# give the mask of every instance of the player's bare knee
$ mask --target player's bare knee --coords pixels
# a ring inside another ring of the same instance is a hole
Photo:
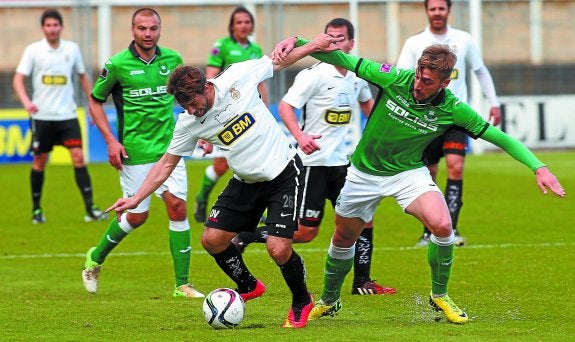
[[[141,213],[127,213],[126,218],[131,227],[135,229],[144,224],[147,220],[148,216],[148,212],[145,212]]]
[[[438,221],[435,223],[428,225],[428,229],[436,236],[441,237],[448,237],[451,235],[452,231],[452,225],[450,220],[441,220],[443,221]]]
[[[277,238],[268,236],[267,243],[266,241],[266,246],[268,253],[272,259],[276,262],[276,264],[280,265],[284,264],[288,260],[291,255],[292,249],[291,240],[284,238]]]

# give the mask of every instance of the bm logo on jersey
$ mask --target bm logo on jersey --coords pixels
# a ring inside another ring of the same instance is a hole
[[[218,134],[218,137],[224,145],[229,146],[250,129],[255,124],[255,120],[252,115],[248,113],[244,113],[234,120],[228,125],[224,129],[223,131]]]
[[[42,84],[47,85],[66,85],[68,80],[67,76],[63,75],[42,75]]]
[[[328,124],[335,125],[345,125],[350,123],[351,119],[351,110],[338,111],[328,110],[325,113],[325,119]]]

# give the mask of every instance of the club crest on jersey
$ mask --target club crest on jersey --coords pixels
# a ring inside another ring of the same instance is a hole
[[[224,145],[229,146],[254,126],[255,120],[250,113],[244,113],[228,124],[217,136]]]
[[[392,69],[392,65],[386,64],[382,64],[379,70],[381,72],[390,73],[391,69]]]
[[[103,67],[99,76],[101,78],[106,79],[108,74],[108,69],[105,67]]]
[[[438,120],[438,118],[435,114],[434,110],[432,109],[431,109],[426,113],[424,114],[424,118],[429,122],[434,122]]]
[[[240,98],[241,94],[238,90],[233,87],[229,90],[232,99],[237,100]]]
[[[167,76],[170,72],[170,69],[165,65],[161,65],[160,67],[159,74],[163,76]]]
[[[351,119],[351,110],[336,111],[334,110],[326,110],[325,113],[325,120],[328,124],[333,125],[345,125],[350,123]]]

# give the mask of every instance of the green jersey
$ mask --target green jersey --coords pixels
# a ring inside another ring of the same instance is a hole
[[[218,40],[213,44],[207,64],[209,66],[218,68],[223,70],[233,63],[235,63],[253,59],[258,59],[264,55],[260,46],[254,42],[250,41],[245,46],[239,43],[230,36]]]
[[[155,57],[149,61],[143,60],[138,54],[132,41],[128,49],[122,51],[113,56],[106,62],[102,71],[93,88],[92,98],[103,103],[111,93],[117,112],[117,129],[119,142],[123,144],[129,158],[125,159],[123,163],[129,165],[135,165],[157,162],[166,150],[170,142],[175,124],[175,119],[173,114],[174,98],[167,93],[167,82],[171,73],[177,66],[182,65],[182,57],[176,52],[169,49],[157,47]]]
[[[434,139],[444,134],[446,130],[455,126],[476,140],[479,136],[501,147],[518,160],[534,170],[543,165],[523,144],[490,125],[470,107],[458,99],[447,89],[442,90],[430,103],[420,104],[412,96],[415,70],[404,70],[337,51],[330,53],[317,53],[312,56],[322,61],[344,67],[379,88],[378,96],[359,143],[352,157],[352,162],[355,167],[365,173],[381,176],[391,176],[407,170],[424,167],[422,152]],[[298,45],[302,45],[303,40],[298,40]]]

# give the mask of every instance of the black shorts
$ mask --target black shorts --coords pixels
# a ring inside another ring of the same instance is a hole
[[[344,184],[347,173],[348,165],[340,166],[309,166],[304,168],[304,183],[302,191],[302,201],[298,211],[298,216],[301,224],[310,227],[318,227],[320,224],[324,215],[325,200],[328,199],[334,207],[338,196]]]
[[[31,149],[35,154],[46,153],[52,151],[54,145],[61,145],[68,148],[82,147],[82,139],[80,126],[77,118],[60,121],[52,121],[31,119],[30,124],[33,135]]]
[[[254,231],[266,208],[267,214],[266,224],[269,228],[268,235],[292,239],[294,232],[297,228],[296,209],[301,199],[299,188],[303,180],[303,166],[300,158],[296,155],[288,164],[284,170],[274,179],[269,181],[252,183],[246,183],[232,177],[226,187],[220,195],[211,210],[205,226],[231,232]]]
[[[465,156],[467,148],[467,135],[458,129],[450,128],[441,136],[432,141],[423,152],[423,160],[426,165],[430,165],[437,164],[443,155],[453,154]]]

